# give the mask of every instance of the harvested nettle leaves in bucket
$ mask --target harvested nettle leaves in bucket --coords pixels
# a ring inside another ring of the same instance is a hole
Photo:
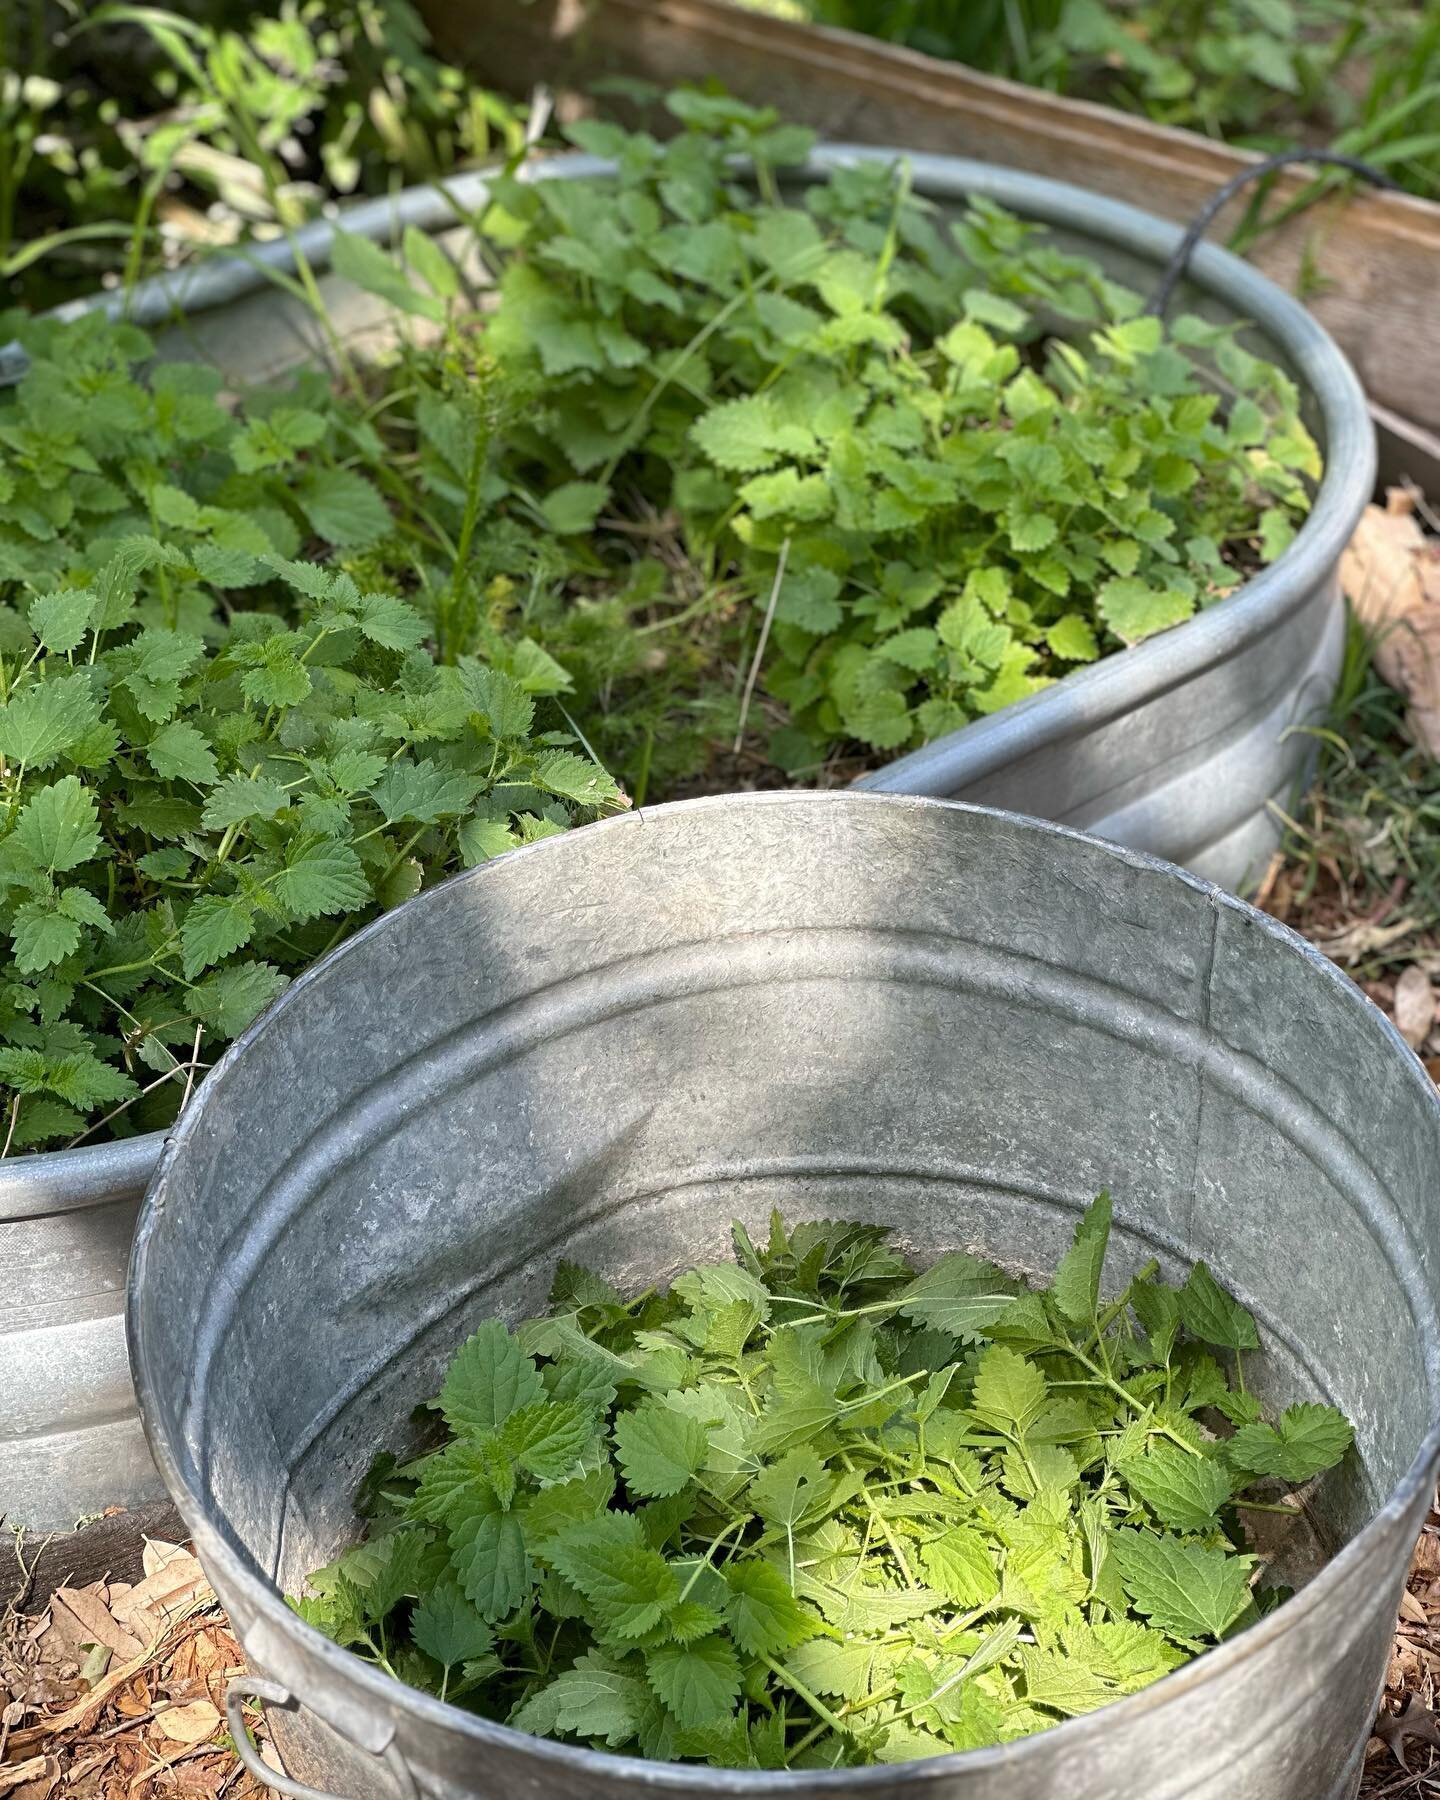
[[[1138,1691],[1278,1604],[1240,1521],[1247,1509],[1290,1512],[1289,1492],[1339,1461],[1353,1442],[1350,1424],[1331,1406],[1301,1402],[1270,1424],[1244,1385],[1242,1354],[1260,1347],[1254,1321],[1200,1263],[1177,1289],[1148,1266],[1108,1302],[1100,1284],[1112,1210],[1104,1194],[1086,1212],[1049,1288],[1036,1292],[975,1255],[954,1251],[917,1276],[880,1226],[823,1221],[787,1228],[777,1213],[763,1248],[735,1225],[736,1264],[706,1265],[628,1301],[587,1269],[560,1264],[549,1315],[512,1331],[489,1320],[459,1350],[436,1403],[449,1441],[411,1463],[381,1457],[361,1489],[369,1539],[311,1577],[301,1616],[400,1679],[517,1729],[603,1748],[720,1766],[809,1769],[906,1760],[1008,1742]]]

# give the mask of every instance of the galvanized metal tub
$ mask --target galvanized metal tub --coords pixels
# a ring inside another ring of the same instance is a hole
[[[957,797],[1061,820],[1180,861],[1232,887],[1259,869],[1277,837],[1270,798],[1289,799],[1305,767],[1310,739],[1292,728],[1325,709],[1339,668],[1345,627],[1336,574],[1339,554],[1373,485],[1375,445],[1362,394],[1342,353],[1302,308],[1241,261],[1209,245],[1197,250],[1186,300],[1220,316],[1254,319],[1260,348],[1291,367],[1311,398],[1312,421],[1326,448],[1326,471],[1311,518],[1278,563],[1221,605],[1165,635],[1101,663],[866,777],[861,787]],[[10,1262],[0,1259],[0,1363],[66,1369],[63,1384],[34,1377],[24,1423],[0,1460],[0,1513],[42,1528],[64,1529],[93,1505],[149,1498],[154,1478],[129,1456],[114,1463],[87,1439],[94,1411],[84,1371],[109,1398],[102,1431],[115,1429],[123,1407],[119,1318],[95,1313],[94,1293],[54,1289],[46,1273],[49,1238],[77,1244],[103,1293],[123,1283],[123,1219],[138,1190],[142,1155],[158,1156],[158,1137],[127,1147],[124,1179],[111,1179],[105,1148],[29,1158],[4,1166],[0,1187],[0,1231],[14,1248]],[[284,267],[287,245],[260,245],[250,262],[215,261],[143,284],[128,300],[129,315],[149,326],[183,314],[184,324],[161,338],[162,354],[212,359],[233,379],[268,379],[323,349],[305,307],[269,284],[259,262]],[[980,193],[1053,226],[1066,242],[1100,256],[1118,276],[1146,289],[1181,235],[1174,225],[1068,185],[952,157],[913,156],[915,188],[946,204]],[[351,230],[383,238],[407,221],[433,230],[454,219],[452,200],[432,189],[415,189],[346,213]],[[344,336],[360,345],[384,336],[385,306],[333,274],[323,275],[322,290]],[[533,179],[592,177],[608,166],[590,157],[565,156],[527,166]],[[827,145],[811,159],[813,176],[859,158],[892,158],[898,151]],[[488,192],[484,174],[468,173],[451,187],[455,204],[480,209]],[[308,256],[322,268],[329,255],[332,227],[320,221],[300,233]],[[57,1195],[67,1208],[65,1228],[28,1222],[54,1210]],[[111,1474],[97,1489],[82,1472],[85,1461]],[[94,302],[117,314],[128,302],[112,294]],[[0,381],[22,366],[0,351]],[[450,253],[464,256],[463,233],[450,233]]]
[[[267,1696],[291,1773],[339,1795],[621,1800],[638,1790],[658,1794],[933,1796],[935,1800],[1344,1800],[1355,1792],[1410,1549],[1429,1502],[1440,1440],[1440,1241],[1433,1173],[1440,1161],[1440,1104],[1422,1069],[1378,1010],[1301,939],[1213,887],[1148,857],[1031,820],[921,799],[833,793],[738,796],[656,808],[520,850],[447,883],[369,928],[300,980],[225,1057],[168,1143],[138,1229],[128,1314],[132,1355],[150,1445]],[[1256,1387],[1268,1404],[1323,1395],[1353,1417],[1360,1452],[1320,1486],[1318,1516],[1344,1546],[1313,1582],[1254,1628],[1138,1697],[1020,1744],[898,1768],[809,1776],[657,1765],[530,1739],[399,1686],[305,1626],[279,1596],[357,1535],[351,1497],[374,1452],[410,1444],[410,1415],[479,1320],[539,1310],[561,1254],[636,1288],[725,1250],[730,1218],[858,1216],[891,1222],[917,1254],[976,1247],[1021,1270],[1050,1270],[1082,1206],[1105,1184],[1117,1199],[1111,1283],[1154,1254],[1170,1276],[1204,1256],[1261,1321]]]

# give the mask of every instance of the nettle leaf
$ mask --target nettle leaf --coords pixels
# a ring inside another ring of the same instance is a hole
[[[680,1582],[663,1557],[646,1543],[640,1521],[629,1514],[610,1513],[566,1532],[551,1546],[550,1561],[591,1606],[609,1634],[622,1639],[635,1639],[653,1629],[680,1597]]]
[[[630,1672],[592,1652],[577,1659],[576,1665],[536,1692],[509,1718],[511,1726],[544,1738],[564,1732],[587,1740],[597,1739],[614,1748],[632,1740],[652,1703],[652,1691],[640,1671]]]
[[[1115,1531],[1108,1542],[1126,1592],[1135,1608],[1161,1629],[1183,1640],[1219,1639],[1250,1602],[1249,1577],[1254,1558],[1129,1528]]]
[[[200,820],[206,829],[218,830],[250,820],[275,818],[289,803],[289,795],[280,783],[268,777],[232,774],[217,784],[206,798]]]
[[[901,1315],[917,1324],[943,1329],[962,1342],[978,1342],[1008,1308],[1019,1290],[1017,1284],[996,1266],[963,1252],[950,1252],[914,1280],[899,1296]]]
[[[18,686],[0,708],[0,754],[14,764],[37,770],[47,769],[64,753],[78,745],[99,723],[101,713],[88,676],[83,670],[57,678]]]
[[[219,771],[212,748],[200,731],[193,725],[183,721],[173,721],[156,733],[146,748],[147,759],[157,775],[209,786],[219,780]]]
[[[1008,1434],[1022,1436],[1037,1423],[1044,1408],[1048,1390],[1043,1372],[1023,1356],[1004,1345],[992,1345],[983,1352],[978,1365],[974,1384],[973,1409],[978,1417]]]
[[[378,489],[368,478],[349,468],[310,469],[296,486],[294,495],[313,531],[332,544],[347,549],[366,549],[389,535],[393,527],[390,511]]]
[[[53,873],[66,873],[95,857],[102,849],[96,802],[77,776],[70,775],[33,792],[20,811],[10,843],[23,849],[36,866]]]
[[[348,912],[367,904],[372,895],[356,853],[349,845],[323,840],[290,851],[285,865],[270,878],[270,889],[296,922]]]
[[[1186,1331],[1203,1342],[1238,1351],[1259,1349],[1259,1339],[1253,1317],[1218,1285],[1205,1263],[1196,1264],[1177,1296],[1179,1315]]]
[[[928,1582],[959,1607],[967,1610],[987,1604],[999,1591],[1000,1583],[993,1556],[984,1539],[976,1530],[958,1525],[922,1548],[921,1559]]]
[[[1088,1208],[1075,1232],[1074,1244],[1058,1266],[1052,1289],[1057,1304],[1067,1319],[1077,1324],[1094,1320],[1097,1311],[1102,1269],[1112,1222],[1112,1208],[1109,1194],[1102,1192]]]
[[[446,1667],[486,1655],[494,1645],[494,1633],[456,1581],[442,1580],[416,1607],[411,1618],[411,1635],[415,1645]]]
[[[1150,1507],[1162,1524],[1177,1531],[1203,1533],[1215,1529],[1219,1512],[1231,1496],[1234,1483],[1231,1473],[1216,1457],[1191,1453],[1164,1442],[1155,1442],[1140,1456],[1121,1463],[1121,1474],[1130,1487]]]
[[[88,635],[91,619],[96,607],[96,595],[90,589],[71,589],[36,597],[27,609],[31,628],[46,650],[63,655],[77,648]]]
[[[1333,1407],[1317,1403],[1298,1403],[1287,1408],[1275,1425],[1257,1422],[1243,1424],[1224,1448],[1234,1467],[1292,1483],[1302,1483],[1338,1463],[1352,1446],[1354,1433],[1349,1421]]]
[[[734,1651],[723,1637],[717,1634],[686,1644],[667,1644],[646,1653],[646,1675],[654,1691],[682,1727],[706,1725],[728,1715],[734,1710],[741,1688],[741,1672]]]
[[[725,1570],[725,1582],[731,1594],[726,1615],[729,1629],[739,1647],[749,1655],[780,1654],[814,1635],[821,1628],[818,1619],[797,1600],[781,1572],[762,1561],[738,1561]]]
[[[189,906],[182,921],[180,933],[186,979],[190,980],[248,943],[254,933],[254,915],[252,903],[244,894],[202,895]]]
[[[513,1413],[543,1399],[544,1387],[533,1360],[525,1355],[516,1339],[496,1320],[487,1321],[467,1340],[452,1362],[439,1398],[440,1410],[452,1429],[484,1432],[497,1431]]]
[[[706,1465],[710,1442],[704,1425],[697,1418],[673,1411],[658,1401],[648,1399],[636,1408],[616,1416],[614,1435],[620,1465],[628,1488],[634,1494],[659,1498],[676,1493]]]

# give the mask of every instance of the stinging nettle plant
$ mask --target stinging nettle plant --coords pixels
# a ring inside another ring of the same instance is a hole
[[[369,1537],[310,1578],[310,1594],[291,1602],[306,1620],[396,1677],[521,1731],[670,1761],[795,1770],[896,1762],[1009,1742],[1137,1692],[1278,1604],[1240,1522],[1247,1509],[1299,1515],[1279,1497],[1341,1461],[1352,1428],[1333,1407],[1300,1402],[1269,1424],[1244,1384],[1241,1356],[1260,1347],[1254,1320],[1200,1264],[1175,1288],[1147,1264],[1112,1300],[1101,1289],[1112,1207],[1104,1194],[1086,1211],[1049,1287],[1036,1292],[979,1257],[954,1251],[917,1276],[881,1227],[821,1220],[788,1228],[776,1213],[763,1247],[735,1225],[736,1263],[703,1265],[630,1300],[585,1268],[559,1264],[549,1314],[512,1331],[490,1319],[457,1352],[436,1402],[446,1442],[404,1465],[380,1456],[360,1491]]]
[[[783,767],[812,769],[846,739],[872,756],[917,744],[1010,703],[1070,669],[1185,620],[1285,548],[1305,511],[1320,462],[1289,377],[1243,348],[1235,332],[1185,315],[1167,330],[1091,261],[1063,253],[1035,228],[978,199],[952,227],[910,193],[904,163],[839,169],[817,187],[781,188],[783,169],[809,151],[811,135],[725,97],[679,92],[667,104],[685,129],[668,142],[593,121],[570,128],[574,143],[617,161],[613,179],[501,181],[483,227],[507,259],[484,342],[502,369],[529,382],[533,404],[497,444],[497,514],[536,516],[549,533],[626,567],[645,522],[673,518],[695,564],[737,581],[758,615],[774,611],[763,685],[790,713],[769,751]]]

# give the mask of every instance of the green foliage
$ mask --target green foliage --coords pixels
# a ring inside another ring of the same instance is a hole
[[[0,600],[0,932],[10,951],[0,984],[0,1149],[60,1145],[110,1120],[118,1132],[168,1123],[196,1075],[308,963],[370,917],[444,875],[623,803],[612,781],[562,737],[536,730],[534,693],[546,691],[543,666],[532,659],[525,682],[466,657],[441,667],[425,649],[428,623],[405,598],[365,589],[341,568],[292,559],[299,548],[356,554],[391,518],[375,487],[343,463],[350,440],[335,417],[296,402],[226,411],[208,370],[164,365],[142,386],[129,367],[149,349],[141,333],[91,320],[77,327],[27,327],[34,365],[0,416]]]
[[[1041,232],[980,201],[952,228],[909,194],[904,167],[864,164],[802,193],[781,195],[775,168],[803,154],[810,138],[765,113],[713,95],[677,94],[668,102],[687,130],[666,143],[590,121],[571,130],[578,145],[619,159],[614,181],[500,181],[485,229],[508,257],[485,348],[531,398],[494,445],[492,527],[544,533],[549,570],[579,603],[597,578],[622,587],[634,578],[636,537],[670,538],[687,569],[749,602],[727,659],[743,669],[773,603],[764,685],[789,716],[768,747],[782,768],[811,770],[847,741],[871,756],[908,748],[1021,698],[1072,667],[1173,625],[1230,590],[1247,569],[1277,553],[1305,509],[1318,462],[1287,377],[1242,349],[1234,334],[1185,316],[1168,333],[1092,263],[1060,252]],[[757,185],[741,185],[730,163],[738,153],[754,160]],[[1244,395],[1223,413],[1216,379]]]
[[[313,1624],[419,1686],[528,1732],[657,1758],[766,1769],[864,1766],[1005,1743],[1136,1692],[1256,1618],[1258,1565],[1240,1522],[1258,1476],[1296,1485],[1335,1465],[1351,1446],[1350,1425],[1331,1407],[1302,1402],[1269,1426],[1203,1346],[1257,1342],[1253,1319],[1200,1268],[1175,1289],[1144,1268],[1112,1301],[1101,1296],[1112,1209],[1104,1195],[1087,1211],[1052,1286],[1037,1294],[971,1254],[955,1251],[917,1277],[879,1227],[822,1220],[787,1228],[777,1213],[762,1247],[735,1225],[736,1264],[703,1265],[628,1302],[595,1274],[561,1263],[548,1315],[512,1332],[489,1320],[459,1350],[437,1403],[450,1437],[405,1466],[383,1457],[364,1487],[373,1535],[316,1576],[296,1606]]]
[[[1440,192],[1440,134],[1431,128],[1440,87],[1440,18],[1433,7],[1398,0],[1088,0],[807,0],[812,16],[1080,98],[1102,101],[1163,122],[1270,149],[1319,143],[1368,156],[1417,194]]]
[[[0,10],[0,276],[18,275],[14,298],[36,307],[99,288],[104,272],[123,267],[128,279],[220,243],[297,226],[338,195],[388,192],[398,182],[435,178],[475,155],[519,148],[522,126],[511,108],[432,55],[423,22],[409,0],[290,0],[258,10],[251,0],[202,0],[178,10],[118,3],[64,10],[49,0],[20,0]]]

